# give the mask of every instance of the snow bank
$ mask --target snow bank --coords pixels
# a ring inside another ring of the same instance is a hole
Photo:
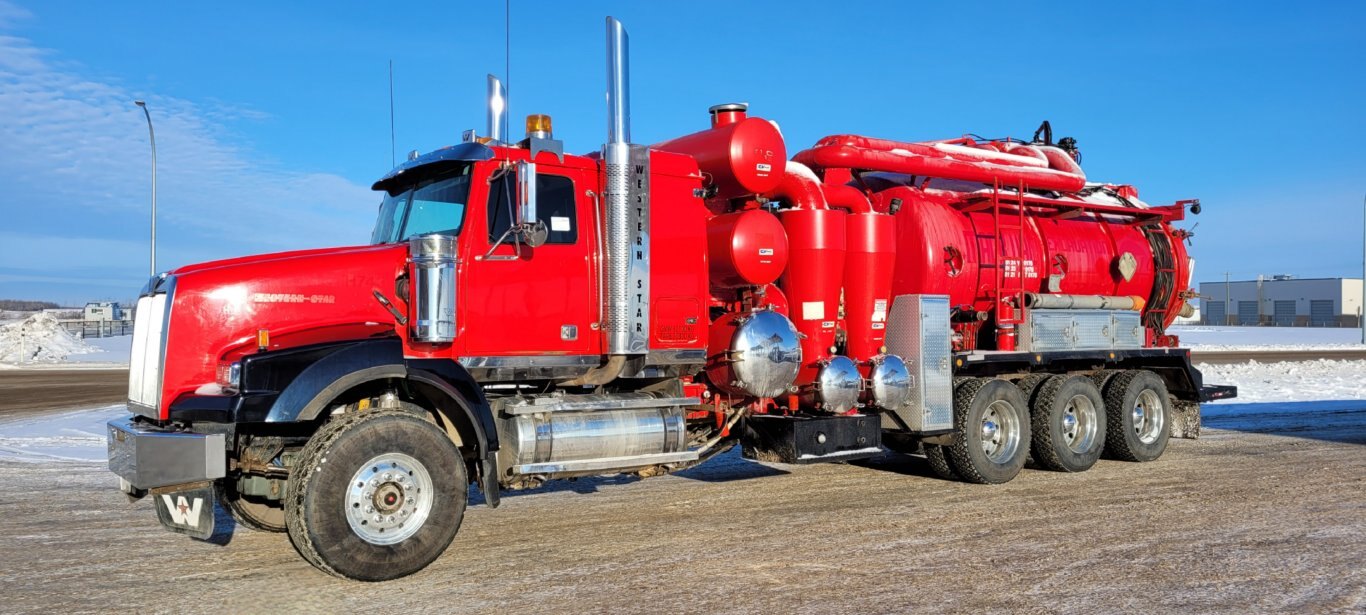
[[[0,419],[0,458],[22,461],[45,462],[54,460],[100,462],[107,461],[106,421],[127,415],[126,405],[118,404],[99,408],[32,415],[24,417]]]
[[[1360,330],[1355,328],[1263,327],[1175,325],[1168,332],[1179,337],[1183,346],[1198,350],[1214,351],[1223,350],[1297,350],[1362,349]]]
[[[1297,362],[1260,363],[1254,361],[1238,364],[1198,364],[1197,368],[1203,373],[1204,382],[1208,384],[1229,384],[1238,386],[1238,398],[1213,402],[1221,404],[1335,400],[1366,400],[1366,360],[1316,360]]]
[[[97,352],[98,348],[93,347],[67,332],[51,314],[40,312],[22,321],[0,326],[0,363],[55,363],[65,361],[69,356]]]

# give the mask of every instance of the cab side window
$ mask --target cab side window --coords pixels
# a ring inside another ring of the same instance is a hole
[[[538,220],[544,224],[548,231],[547,244],[576,244],[578,233],[574,185],[570,178],[541,173],[536,177],[537,211]],[[491,183],[488,202],[489,242],[496,242],[512,224],[515,218],[516,176],[509,172]]]

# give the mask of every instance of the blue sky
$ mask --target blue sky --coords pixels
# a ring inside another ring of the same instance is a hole
[[[747,100],[753,113],[779,121],[793,153],[827,134],[849,132],[912,140],[976,134],[1029,137],[1041,119],[1051,119],[1057,136],[1077,137],[1089,178],[1135,184],[1150,204],[1199,197],[1205,205],[1194,240],[1198,281],[1286,272],[1306,277],[1358,275],[1362,258],[1362,199],[1366,189],[1366,3],[955,3],[951,6],[893,2],[578,3],[513,0],[510,96],[514,136],[525,113],[549,113],[570,151],[592,152],[604,139],[603,17],[622,18],[631,34],[633,141],[650,144],[704,127],[708,105]],[[504,72],[504,3],[208,3],[0,2],[0,282],[0,297],[68,301],[131,297],[147,276],[148,147],[145,121],[131,100],[146,98],[157,129],[159,162],[159,269],[229,255],[365,242],[378,199],[367,187],[390,165],[387,65],[395,62],[397,154],[455,143],[462,129],[483,127],[484,74]]]

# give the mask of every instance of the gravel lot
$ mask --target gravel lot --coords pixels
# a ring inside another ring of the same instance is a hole
[[[1200,441],[1175,440],[1164,458],[1148,465],[1103,461],[1089,473],[1070,475],[1028,470],[1006,486],[976,486],[933,479],[921,458],[891,455],[864,465],[779,466],[750,463],[733,452],[681,475],[642,480],[615,478],[559,482],[535,491],[510,494],[498,510],[473,506],[452,548],[425,572],[380,586],[339,580],[317,572],[299,559],[285,537],[238,528],[211,544],[161,531],[149,501],[129,503],[113,488],[113,477],[96,464],[0,462],[7,497],[0,498],[0,578],[6,591],[2,610],[55,612],[126,610],[229,612],[380,610],[391,612],[803,612],[1012,611],[1042,612],[1363,611],[1366,601],[1366,402],[1219,406]]]

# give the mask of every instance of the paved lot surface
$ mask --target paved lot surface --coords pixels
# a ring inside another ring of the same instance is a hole
[[[893,455],[865,465],[769,466],[744,461],[733,452],[681,475],[642,480],[618,478],[554,483],[540,490],[509,495],[498,510],[473,506],[452,548],[430,568],[411,577],[379,585],[343,581],[318,573],[298,557],[285,537],[237,528],[213,544],[166,533],[157,525],[150,501],[129,503],[113,487],[113,478],[97,464],[0,462],[5,497],[0,498],[0,611],[79,612],[83,611],[266,612],[274,611],[711,613],[976,611],[1015,612],[1362,612],[1366,606],[1366,401],[1223,407],[1200,441],[1176,440],[1162,460],[1146,465],[1104,461],[1088,473],[1073,475],[1028,470],[1010,484],[988,487],[930,479],[923,459]]]
[[[75,370],[33,369],[0,370],[0,415],[11,415],[41,410],[100,406],[126,401],[128,394],[128,369],[79,369]]]

